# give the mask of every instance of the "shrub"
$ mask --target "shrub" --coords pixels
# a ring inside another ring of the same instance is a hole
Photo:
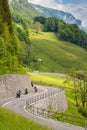
[[[87,108],[85,108],[79,107],[78,112],[80,113],[85,117],[87,117]]]

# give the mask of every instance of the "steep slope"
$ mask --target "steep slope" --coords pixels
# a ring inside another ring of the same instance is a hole
[[[46,32],[41,32],[37,34],[36,34],[34,30],[30,30],[30,39],[32,47],[33,52],[35,56],[34,59],[34,63],[33,61],[31,65],[33,69],[41,71],[58,72],[67,73],[72,67],[76,66],[76,68],[81,69],[81,68],[83,64],[87,64],[87,51],[86,51],[82,48],[73,44],[71,44],[71,43],[58,40],[54,33]],[[38,62],[38,59],[41,59],[43,61],[42,63]]]
[[[0,74],[1,74],[12,71],[12,69],[14,69],[17,65],[18,67],[18,57],[17,55],[19,50],[20,50],[18,46],[19,43],[18,43],[17,39],[13,33],[13,29],[11,19],[11,14],[9,9],[8,0],[1,0],[0,3]]]
[[[30,21],[32,21],[33,18],[37,16],[42,16],[40,15],[47,17],[52,17],[65,21],[66,23],[73,24],[78,24],[76,25],[81,26],[81,21],[77,19],[71,14],[63,11],[57,10],[50,8],[43,7],[39,5],[37,5],[30,3],[26,0],[12,0],[11,4],[10,2],[11,10],[11,11],[13,15],[19,15],[21,17]]]
[[[40,13],[29,4],[27,0],[13,0],[10,4],[11,11],[12,13],[12,17],[19,16],[22,18],[23,18],[30,21],[31,22],[34,17],[40,15]]]
[[[34,70],[45,71],[56,72],[60,72],[65,73],[74,66],[75,66],[79,69],[81,69],[81,65],[83,64],[87,64],[87,59],[86,57],[87,53],[84,49],[72,44],[72,43],[61,41],[56,36],[54,33],[46,32],[40,32],[37,34],[35,30],[30,29],[29,32],[29,36],[31,44],[31,50],[32,60],[29,64],[33,71]],[[17,25],[19,32],[18,36],[19,35],[21,39],[21,42],[23,42],[22,39],[24,35],[22,35],[24,31],[23,30],[23,21],[25,21],[27,23],[29,21],[31,22],[25,27],[29,28],[35,28],[35,24],[29,24],[32,23],[33,19],[36,15],[40,15],[35,9],[30,6],[30,3],[27,2],[27,0],[14,0],[11,4],[11,8],[13,19],[18,20],[19,18],[19,23],[18,21]],[[25,51],[25,55],[27,54]],[[31,14],[33,13],[34,15]],[[26,47],[28,50],[27,46]],[[26,59],[25,56],[24,58]],[[20,30],[21,28],[21,32]],[[67,27],[66,28],[67,30]],[[24,38],[25,40],[25,37]]]
[[[24,47],[21,41],[15,32],[13,28],[12,22],[11,19],[11,15],[8,3],[8,0],[0,0],[0,74],[13,73],[21,73],[21,72],[25,73],[21,70],[23,70],[23,57],[25,57],[25,52],[23,47]],[[26,36],[21,36],[23,37],[26,42],[27,40],[27,48],[29,48],[29,42],[28,38],[24,37]],[[26,30],[27,34],[28,36],[28,33]],[[25,27],[26,29],[26,26]]]

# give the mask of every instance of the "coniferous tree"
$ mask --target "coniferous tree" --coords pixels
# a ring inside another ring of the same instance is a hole
[[[18,55],[20,55],[20,44],[18,40],[16,40],[17,38],[13,31],[12,26],[11,15],[8,3],[8,0],[0,0],[0,74],[10,73],[14,71],[17,71],[17,69],[19,65]]]
[[[11,19],[11,15],[9,7],[8,0],[0,0],[0,17],[2,20],[2,22],[6,23],[8,25],[10,33],[12,33],[13,32]]]

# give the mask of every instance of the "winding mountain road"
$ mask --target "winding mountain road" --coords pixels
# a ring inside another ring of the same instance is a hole
[[[15,112],[20,114],[26,117],[27,118],[28,118],[43,125],[47,126],[47,127],[52,129],[55,130],[84,130],[84,128],[79,128],[81,127],[74,126],[67,124],[65,124],[61,122],[50,119],[46,119],[41,117],[36,116],[26,111],[25,107],[26,103],[26,100],[36,95],[38,95],[44,92],[50,91],[55,88],[46,87],[42,86],[36,86],[38,87],[38,91],[37,93],[33,93],[26,95],[22,95],[21,98],[16,98],[18,99],[14,98],[14,97],[2,100],[0,100],[0,104],[4,107]]]

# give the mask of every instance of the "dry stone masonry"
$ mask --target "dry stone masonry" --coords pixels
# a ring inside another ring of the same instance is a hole
[[[51,108],[55,111],[58,110],[63,112],[67,110],[68,106],[65,94],[64,90],[63,90],[58,93],[54,95],[53,96],[40,101],[34,105],[35,107],[47,110],[50,110]]]
[[[31,82],[29,78],[29,76],[25,75],[11,74],[5,74],[7,75],[0,76],[0,99],[4,98],[11,97],[15,96],[17,91],[20,90],[21,90],[22,93],[24,93],[24,90],[27,88],[29,92],[32,92],[33,90],[31,86]]]
[[[44,104],[45,104],[45,108],[48,109],[50,109],[51,105],[52,106],[54,111],[58,110],[63,112],[64,111],[68,110],[67,109],[67,102],[66,97],[64,91],[61,91],[61,92],[47,99]]]

